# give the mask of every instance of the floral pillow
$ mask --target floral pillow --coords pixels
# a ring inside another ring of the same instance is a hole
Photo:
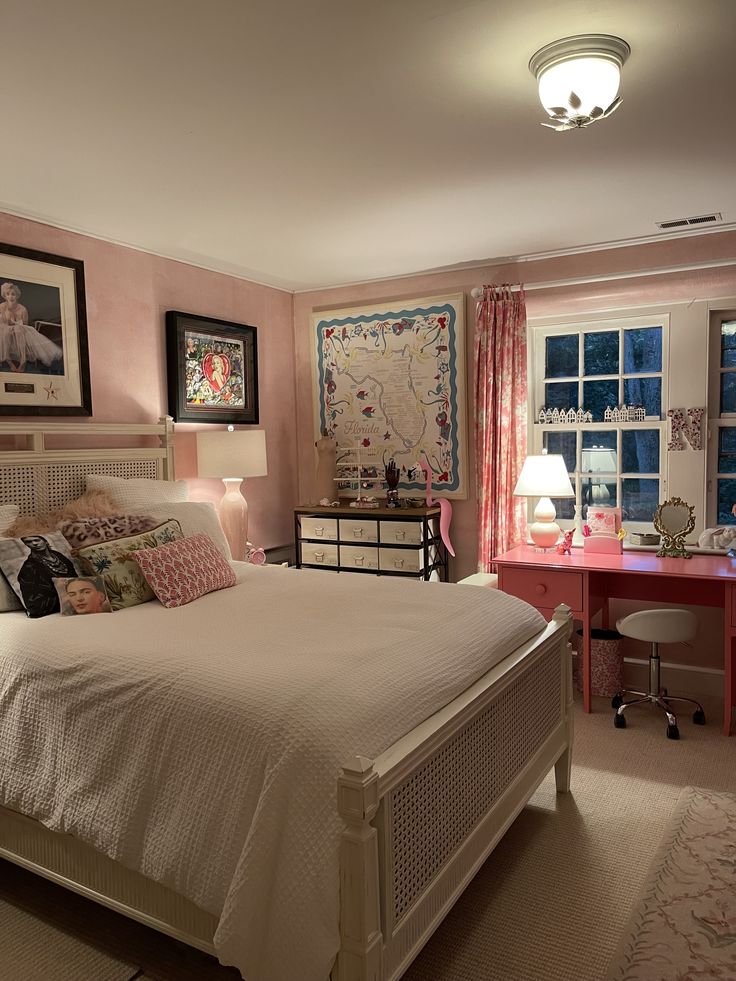
[[[162,604],[168,608],[182,606],[208,593],[235,585],[236,579],[235,572],[208,535],[200,534],[154,548],[136,552],[134,556],[149,584]]]
[[[156,548],[161,545],[170,543],[183,538],[179,521],[170,520],[149,531],[81,548],[76,555],[83,572],[92,576],[99,575],[104,579],[107,595],[113,610],[117,610],[137,605],[152,600],[154,595],[132,554],[137,551]]]
[[[119,514],[103,517],[82,517],[72,520],[64,521],[59,524],[58,529],[69,543],[73,551],[92,545],[150,531],[161,524],[161,518],[145,514]]]

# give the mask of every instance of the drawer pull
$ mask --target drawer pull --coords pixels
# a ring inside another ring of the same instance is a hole
[[[395,568],[400,569],[404,568],[404,559],[400,559],[396,558],[394,560],[394,564]]]
[[[314,528],[315,535],[318,537],[322,537],[324,533],[324,527],[322,526],[318,526]]]
[[[321,563],[324,561],[324,557],[325,553],[323,552],[315,552],[314,554],[314,558],[316,562]]]
[[[362,537],[363,531],[364,530],[360,527],[355,527],[353,530],[354,538],[358,538]]]
[[[545,594],[547,592],[547,588],[546,585],[539,583],[541,584],[537,584],[535,588],[537,593],[541,595]]]
[[[400,529],[395,532],[395,541],[404,541],[406,536],[405,530]]]
[[[363,555],[355,555],[354,559],[356,566],[363,566],[365,558]]]

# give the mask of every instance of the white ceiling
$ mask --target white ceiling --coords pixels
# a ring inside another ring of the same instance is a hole
[[[735,0],[234,0],[4,0],[2,8],[0,208],[280,287],[301,289],[381,278],[434,268],[657,235],[656,220],[720,211],[726,223],[736,222]],[[623,106],[614,116],[583,131],[555,133],[538,125],[544,117],[527,64],[532,52],[551,40],[585,31],[621,35],[633,49],[622,75]]]

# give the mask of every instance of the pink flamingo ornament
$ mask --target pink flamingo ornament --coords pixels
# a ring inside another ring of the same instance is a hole
[[[424,472],[426,480],[426,502],[428,507],[432,507],[436,503],[440,508],[440,536],[448,551],[451,556],[455,557],[455,552],[449,536],[449,531],[452,518],[452,506],[450,501],[445,499],[439,499],[435,502],[432,496],[432,472],[425,458],[424,460],[419,460],[418,465]]]

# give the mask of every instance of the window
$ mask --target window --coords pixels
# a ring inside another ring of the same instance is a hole
[[[532,336],[533,383],[530,387],[530,415],[534,423],[533,452],[560,453],[564,458],[577,498],[554,501],[560,523],[571,525],[575,504],[581,505],[583,519],[590,505],[621,507],[624,526],[633,531],[650,529],[655,508],[665,495],[663,470],[666,450],[666,416],[664,372],[667,339],[666,320],[655,318],[534,328]],[[539,424],[541,410],[568,414],[566,422]],[[736,347],[734,351],[734,410],[736,414]],[[736,448],[734,460],[734,488],[736,493]],[[586,421],[582,412],[591,413]]]
[[[716,315],[711,327],[709,405],[708,482],[708,525],[736,525],[736,517],[733,512],[736,501],[736,312]]]

